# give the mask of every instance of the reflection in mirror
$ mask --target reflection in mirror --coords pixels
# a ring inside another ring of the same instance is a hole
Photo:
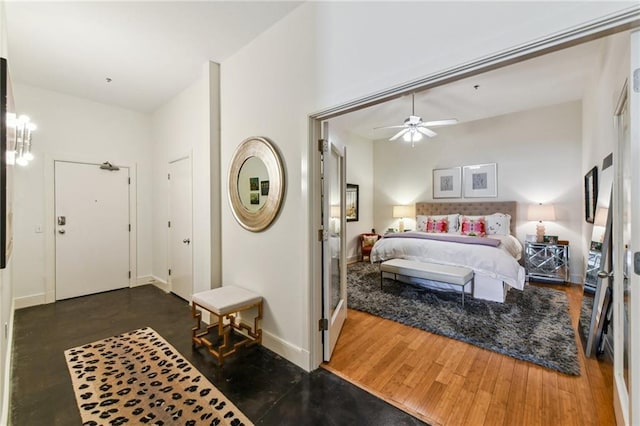
[[[611,260],[610,252],[611,230],[611,218],[609,206],[611,206],[613,178],[612,155],[604,158],[602,171],[599,183],[598,198],[596,204],[596,209],[585,274],[584,289],[578,330],[587,356],[594,355],[601,337],[604,311],[610,298],[610,280],[603,271],[608,271]]]
[[[242,204],[248,211],[255,212],[264,207],[269,191],[269,178],[267,169],[263,161],[259,157],[251,156],[242,165],[238,174],[238,195]]]

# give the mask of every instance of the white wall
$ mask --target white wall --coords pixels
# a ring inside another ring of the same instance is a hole
[[[310,197],[308,127],[308,114],[435,73],[444,69],[569,28],[635,4],[598,2],[494,3],[479,2],[459,3],[411,2],[409,14],[406,6],[389,3],[308,2],[299,7],[222,64],[222,143],[221,160],[222,176],[226,176],[232,153],[243,139],[252,135],[264,135],[273,139],[282,152],[287,174],[288,188],[281,214],[272,227],[259,234],[247,232],[235,222],[225,202],[222,209],[223,280],[225,284],[240,284],[258,292],[265,297],[265,343],[304,368],[315,368],[314,361],[309,356],[312,341],[317,342],[317,332],[313,331],[308,313],[310,305]],[[420,45],[420,55],[416,55],[415,45]]]
[[[518,202],[517,236],[523,243],[527,234],[535,234],[536,223],[526,220],[528,205],[534,203],[552,203],[556,208],[557,221],[545,223],[547,233],[570,241],[572,282],[582,282],[582,252],[581,223],[583,216],[581,166],[581,102],[574,102],[495,117],[438,129],[438,136],[432,139],[426,138],[414,145],[377,141],[374,146],[375,191],[374,195],[375,225],[380,229],[397,226],[398,220],[391,217],[392,204],[411,204],[422,201],[432,201],[432,170],[474,164],[497,163],[498,198],[476,198],[438,199],[434,201],[514,201]],[[416,222],[410,221],[410,228],[414,227]]]
[[[109,161],[114,164],[132,164],[136,167],[137,187],[137,273],[139,277],[151,275],[151,227],[148,218],[151,214],[151,200],[150,121],[148,115],[30,86],[14,83],[14,91],[17,112],[29,115],[38,128],[34,133],[32,150],[36,158],[25,168],[15,166],[15,197],[14,260],[14,294],[18,307],[43,303],[46,290],[45,280],[54,278],[47,276],[46,262],[54,256],[53,252],[47,253],[45,249],[45,234],[36,232],[37,225],[46,230],[45,196],[47,185],[51,185],[53,176],[46,176],[47,162],[64,159],[97,162]]]
[[[342,130],[330,125],[329,130],[331,140],[345,145],[347,154],[346,175],[346,183],[359,185],[359,206],[358,221],[346,222],[346,254],[348,262],[356,261],[360,255],[359,244],[359,234],[368,233],[374,228],[373,191],[373,141]]]
[[[608,38],[603,50],[599,68],[596,70],[593,80],[583,98],[583,139],[582,172],[583,176],[596,165],[598,168],[598,177],[602,172],[602,163],[604,158],[615,150],[617,139],[613,118],[624,83],[628,76],[630,40],[628,34],[623,33]],[[587,254],[592,234],[593,225],[582,220],[584,256]],[[584,201],[582,207],[584,212]]]
[[[212,154],[211,143],[213,134],[217,139],[217,130],[212,130],[212,126],[217,126],[217,107],[211,108],[211,94],[218,91],[212,87],[212,81],[217,81],[219,65],[212,63],[205,63],[199,78],[170,101],[152,114],[153,200],[152,224],[153,228],[153,276],[166,283],[168,276],[167,240],[168,236],[168,182],[167,178],[169,162],[190,155],[192,159],[193,197],[193,233],[191,237],[193,250],[193,286],[194,292],[210,289],[212,285],[212,269],[216,277],[220,273],[212,268],[219,268],[219,261],[212,262],[212,215],[212,202],[219,206],[219,199],[212,191],[212,177],[217,185],[217,166],[211,169],[211,161],[217,154],[217,148]]]

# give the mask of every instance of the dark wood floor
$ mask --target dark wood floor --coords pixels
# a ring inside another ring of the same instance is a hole
[[[526,362],[358,311],[350,310],[330,363],[323,366],[393,404],[433,424],[452,425],[523,425],[614,425],[612,367],[610,363],[584,357],[580,340],[576,337],[582,374],[578,377],[569,376]],[[582,291],[579,285],[551,285],[566,292],[569,300],[572,323],[576,330],[581,303]]]
[[[146,326],[152,327],[179,351],[239,408],[254,423],[267,425],[415,425],[423,422],[321,368],[309,374],[265,348],[254,346],[227,360],[223,367],[217,367],[210,355],[203,349],[192,350],[190,332],[193,323],[189,308],[184,300],[148,285],[140,287],[97,294],[19,310],[15,314],[10,417],[12,424],[18,426],[43,425],[80,425],[81,422],[63,352],[66,349]]]

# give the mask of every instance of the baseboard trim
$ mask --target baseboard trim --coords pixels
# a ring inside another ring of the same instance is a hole
[[[14,298],[13,302],[14,306],[14,309],[18,309],[45,304],[47,303],[46,299],[46,295],[44,293],[42,294],[33,295]]]
[[[15,308],[15,299],[13,299],[10,312],[9,318],[6,349],[4,370],[5,372],[2,385],[3,392],[2,393],[2,410],[0,414],[0,425],[8,425],[10,394],[12,367],[13,343],[14,316]]]
[[[269,332],[263,329],[262,344],[263,346],[308,372],[311,372],[310,363],[310,352],[292,344]],[[240,322],[251,328],[253,327],[253,322],[248,322],[241,318]]]
[[[152,275],[151,277],[152,279],[151,285],[152,284],[160,289],[165,292],[169,294],[170,290],[168,283],[162,279]]]
[[[137,277],[137,278],[131,285],[131,287],[135,287],[154,283],[155,279],[152,275],[148,275],[146,276]]]
[[[310,353],[309,351],[294,345],[272,334],[267,331],[263,330],[263,346],[279,355],[303,369],[308,372],[311,372],[310,363]]]

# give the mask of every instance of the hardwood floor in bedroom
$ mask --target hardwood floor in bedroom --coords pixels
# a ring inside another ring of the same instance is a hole
[[[358,311],[350,310],[330,363],[322,365],[327,369],[421,419],[435,425],[615,425],[612,400],[613,389],[612,364],[584,357],[579,337],[576,336],[582,375],[577,377],[570,376],[526,362]],[[569,300],[573,329],[577,326],[582,294],[580,285],[551,285],[566,292]],[[533,284],[545,286],[550,284]]]

